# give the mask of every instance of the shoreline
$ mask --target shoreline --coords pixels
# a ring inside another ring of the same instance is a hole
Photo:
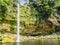
[[[58,35],[48,35],[46,36],[34,36],[36,37],[30,36],[21,36],[21,39],[20,37],[21,42],[32,40],[37,40],[48,39],[56,39],[56,40],[60,39],[60,35],[56,36]]]
[[[60,35],[54,34],[52,35],[40,36],[26,36],[20,35],[20,42],[29,41],[33,40],[37,40],[48,39],[46,40],[51,39],[56,39],[56,40],[60,39]],[[2,34],[5,35],[5,36],[2,41],[2,43],[11,42],[16,42],[16,34]]]

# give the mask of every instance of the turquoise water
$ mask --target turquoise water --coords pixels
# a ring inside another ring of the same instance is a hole
[[[60,45],[60,40],[56,39],[47,39],[49,40],[45,39],[40,39],[42,40],[34,40],[22,42],[21,41],[20,45]],[[12,43],[14,42],[10,43],[5,43],[1,45],[16,45],[16,43]],[[0,44],[1,44],[1,43],[0,42]]]

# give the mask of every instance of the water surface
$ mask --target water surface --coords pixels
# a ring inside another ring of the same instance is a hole
[[[20,42],[20,45],[60,45],[60,39],[42,39],[40,40],[29,40],[31,41]],[[16,43],[14,42],[10,43],[4,43],[1,45],[16,45]],[[1,43],[0,42],[0,44],[1,44]]]

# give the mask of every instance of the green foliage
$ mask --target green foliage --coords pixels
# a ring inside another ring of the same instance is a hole
[[[0,34],[0,41],[2,41],[4,37],[3,34]]]
[[[8,24],[10,24],[11,26],[7,28],[11,28],[10,30],[16,30],[16,24],[17,16],[16,18],[17,12],[17,6],[15,1],[13,0],[0,0],[0,24],[1,24],[4,28],[2,29],[0,31],[4,31],[3,32],[7,31],[7,29],[5,29],[5,27],[4,27],[5,26]],[[4,26],[2,25],[4,23],[8,23],[5,25]]]
[[[20,16],[20,20],[21,28],[20,33],[24,35],[24,34],[29,35],[45,35],[51,33],[53,33],[55,31],[59,31],[60,27],[60,21],[57,20],[60,19],[60,3],[59,2],[60,0],[39,0],[33,1],[35,0],[30,0],[29,4],[25,5],[20,5],[20,12],[21,10],[20,14],[21,12]],[[6,23],[10,25],[10,27],[9,27],[11,32],[14,33],[16,33],[16,28],[17,24],[16,26],[17,16],[16,18],[17,14],[17,2],[16,4],[15,0],[0,0],[0,24]],[[4,27],[2,30],[5,31],[8,29],[4,29]],[[38,32],[39,30],[39,34]],[[17,1],[18,0],[16,0],[16,1]],[[59,28],[58,29],[58,27],[59,27]],[[41,32],[41,33],[40,34],[40,32]],[[0,30],[0,31],[1,31],[1,30]]]
[[[36,2],[32,4],[32,7],[35,8],[35,9],[38,13],[38,17],[36,18],[40,18],[37,20],[45,19],[49,17],[51,15],[55,8],[54,7],[55,4],[54,1],[49,1],[45,0],[47,1],[40,0],[42,1],[38,0]],[[53,5],[53,3],[54,3],[54,4]]]
[[[58,6],[60,3],[58,3],[60,0],[57,1],[57,0],[36,0],[36,1],[34,1],[32,0],[32,1],[30,0],[29,5],[27,4],[28,5],[23,7],[22,5],[20,9],[21,9],[22,12],[21,15],[23,15],[23,16],[21,16],[21,21],[22,22],[21,25],[23,25],[22,27],[24,27],[26,30],[23,30],[24,34],[26,33],[26,34],[38,35],[38,33],[37,33],[39,31],[40,32],[41,31],[42,33],[40,33],[41,35],[51,34],[54,33],[55,30],[56,30],[56,27],[60,27],[60,24],[59,22],[58,19],[60,19],[60,16],[59,16],[60,14],[59,13],[60,12],[60,6]],[[26,12],[28,11],[29,13]],[[33,22],[32,24],[31,22]],[[32,29],[34,27],[34,29]],[[28,8],[28,7],[30,7]],[[58,7],[58,8],[57,8]],[[29,10],[29,11],[28,10]],[[31,21],[30,21],[31,20]],[[23,22],[24,22],[24,23]],[[28,33],[27,33],[28,32]],[[36,32],[36,33],[35,33]]]

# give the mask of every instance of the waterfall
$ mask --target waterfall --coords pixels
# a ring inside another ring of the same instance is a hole
[[[20,42],[20,32],[19,34],[20,26],[20,6],[18,2],[17,5],[17,34],[16,45],[21,45],[19,44]]]

